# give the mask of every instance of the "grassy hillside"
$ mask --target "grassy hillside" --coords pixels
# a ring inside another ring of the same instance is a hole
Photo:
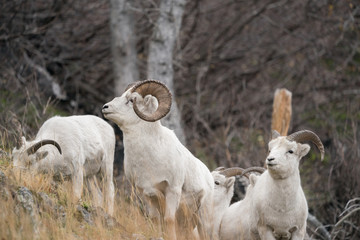
[[[0,194],[0,235],[1,239],[135,239],[132,234],[139,234],[148,237],[161,236],[152,223],[144,217],[140,210],[131,200],[129,196],[125,196],[123,188],[117,188],[115,207],[115,211],[112,217],[106,214],[102,209],[93,207],[89,198],[86,193],[80,201],[73,201],[69,182],[55,183],[49,176],[41,175],[35,175],[25,172],[19,172],[12,168],[10,163],[10,159],[6,154],[2,154],[0,167],[1,171]]]
[[[139,201],[135,201],[131,195],[125,193],[124,186],[117,186],[116,191],[115,205],[113,217],[104,212],[102,208],[93,206],[91,200],[86,192],[80,201],[75,201],[72,197],[70,182],[54,182],[49,176],[43,175],[34,175],[24,171],[20,172],[11,167],[10,160],[8,156],[2,156],[0,167],[0,239],[120,239],[157,239],[163,237],[158,225],[153,223],[151,220],[145,217],[141,210],[141,205]],[[181,232],[180,239],[192,239]]]

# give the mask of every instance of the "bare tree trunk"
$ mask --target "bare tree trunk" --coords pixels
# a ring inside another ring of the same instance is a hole
[[[162,0],[160,6],[160,14],[154,27],[153,34],[150,40],[147,71],[148,78],[160,80],[166,84],[170,89],[174,93],[174,77],[172,59],[173,61],[173,52],[177,37],[181,26],[182,18],[186,0]],[[171,110],[167,117],[162,120],[163,124],[173,130],[181,142],[185,144],[185,136],[181,124],[181,115],[176,103],[175,94],[173,95],[173,102]]]
[[[110,24],[111,22],[112,46],[113,63],[115,82],[115,90],[114,92],[116,96],[121,95],[129,83],[139,80],[139,72],[137,66],[137,60],[136,43],[134,29],[134,24],[132,16],[129,8],[131,0],[111,0],[111,17]]]
[[[276,130],[281,134],[279,135],[285,136],[287,135],[291,120],[292,108],[291,103],[292,97],[292,93],[283,87],[282,89],[276,89],[274,96],[273,108],[272,119],[271,128],[272,130]]]

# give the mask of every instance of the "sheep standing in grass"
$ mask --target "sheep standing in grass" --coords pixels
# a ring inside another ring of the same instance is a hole
[[[14,167],[25,169],[36,172],[47,173],[51,173],[55,175],[61,175],[64,177],[70,177],[72,181],[73,193],[76,200],[80,200],[83,190],[83,180],[86,179],[88,185],[96,186],[90,192],[97,206],[103,206],[109,214],[113,214],[114,195],[113,172],[113,167],[115,143],[115,136],[113,128],[101,118],[95,116],[88,115],[84,116],[53,117],[48,120],[42,125],[33,141],[27,141],[23,136],[19,147],[14,149],[12,153]],[[99,185],[103,186],[103,193],[96,187]]]
[[[306,222],[308,211],[307,202],[300,183],[299,162],[310,150],[310,146],[302,143],[310,141],[316,145],[321,153],[321,159],[323,159],[324,152],[324,148],[320,140],[316,134],[308,130],[304,130],[292,134],[288,136],[281,136],[274,130],[272,139],[269,143],[269,152],[266,162],[268,170],[264,172],[261,176],[250,175],[250,183],[245,198],[241,201],[230,206],[225,213],[222,220],[220,230],[221,240],[240,239],[274,239],[278,240],[289,239],[304,239],[306,232]]]
[[[166,233],[170,239],[176,239],[175,224],[175,217],[178,213],[179,205],[185,204],[191,214],[190,223],[194,221],[202,239],[212,235],[212,222],[213,192],[214,184],[210,171],[202,162],[191,154],[186,147],[181,144],[174,132],[162,125],[159,120],[169,112],[171,105],[171,94],[165,85],[155,80],[147,80],[132,85],[119,97],[104,105],[102,112],[106,118],[115,122],[123,132],[124,156],[124,169],[126,177],[135,185],[142,195],[149,208],[149,216],[159,220],[164,220]],[[177,216],[177,222],[187,222]]]

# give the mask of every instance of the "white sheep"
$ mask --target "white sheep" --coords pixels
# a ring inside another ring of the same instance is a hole
[[[234,176],[230,176],[228,177],[222,174],[221,175],[221,170],[225,170],[223,169],[216,169],[210,173],[212,174],[214,181],[214,233],[217,239],[221,220],[223,215],[225,211],[230,205],[230,203],[234,193],[234,188],[235,178]]]
[[[132,85],[119,97],[114,98],[111,102],[105,104],[102,109],[105,118],[115,122],[123,132],[124,156],[124,169],[125,175],[136,187],[142,194],[149,207],[149,217],[161,219],[165,221],[165,231],[171,239],[176,239],[175,226],[175,219],[179,223],[187,222],[176,216],[180,204],[185,204],[191,212],[192,217],[195,221],[201,237],[204,239],[206,235],[211,236],[212,234],[213,181],[211,174],[207,167],[188,150],[177,138],[173,131],[163,126],[159,120],[169,112],[171,104],[171,93],[164,84],[154,80],[146,80]],[[158,204],[163,200],[164,204]]]
[[[306,232],[306,222],[308,211],[307,202],[300,183],[299,162],[310,150],[310,145],[301,143],[309,141],[313,142],[320,150],[322,160],[324,153],[324,148],[320,140],[316,134],[308,130],[304,130],[292,134],[288,136],[280,136],[278,132],[274,131],[272,140],[269,143],[269,153],[266,160],[267,170],[260,176],[250,175],[250,183],[245,198],[241,201],[235,203],[228,208],[223,216],[220,228],[220,235],[222,240],[233,239],[282,239],[304,239]]]
[[[56,116],[49,119],[42,125],[33,141],[28,141],[23,137],[19,148],[14,148],[12,155],[14,167],[29,169],[30,171],[46,173],[51,173],[55,175],[60,175],[71,178],[72,182],[73,193],[76,201],[80,199],[83,191],[83,180],[86,179],[88,185],[103,185],[103,195],[95,186],[90,192],[94,200],[94,204],[104,207],[109,214],[113,214],[114,195],[113,172],[113,167],[115,143],[115,136],[113,128],[105,121],[99,117],[88,115],[83,116],[76,116],[62,117]]]
[[[214,233],[216,238],[219,238],[219,233],[220,225],[223,215],[227,209],[230,205],[232,198],[234,194],[234,190],[235,176],[238,175],[242,175],[245,171],[244,169],[236,167],[227,169],[220,167],[211,172],[214,179]],[[255,172],[262,173],[266,170],[261,167],[254,167],[246,169],[246,172]],[[245,175],[247,178],[248,176],[246,173]]]

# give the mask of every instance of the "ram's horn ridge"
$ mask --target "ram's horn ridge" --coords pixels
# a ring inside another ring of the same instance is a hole
[[[28,155],[34,154],[39,148],[45,145],[50,144],[54,145],[58,150],[61,155],[62,153],[62,151],[60,146],[56,141],[52,140],[45,139],[47,140],[43,140],[37,143],[30,147],[26,150]]]
[[[323,160],[324,156],[324,147],[320,139],[314,132],[307,130],[302,130],[297,132],[290,134],[292,135],[287,136],[287,139],[291,141],[295,141],[300,143],[304,143],[310,141],[316,145],[319,150],[321,154],[321,160]]]
[[[220,171],[225,170],[225,167],[221,166],[219,167],[218,167],[212,171]]]
[[[244,175],[249,172],[255,172],[262,173],[266,170],[264,168],[260,167],[252,167],[245,169],[237,167],[232,167],[234,168],[230,168],[220,171],[221,174],[227,177],[229,177],[239,175]]]
[[[253,172],[257,172],[261,174],[265,172],[263,171],[266,171],[266,169],[262,167],[252,167],[245,169],[241,175],[244,176],[248,177],[248,173]]]

